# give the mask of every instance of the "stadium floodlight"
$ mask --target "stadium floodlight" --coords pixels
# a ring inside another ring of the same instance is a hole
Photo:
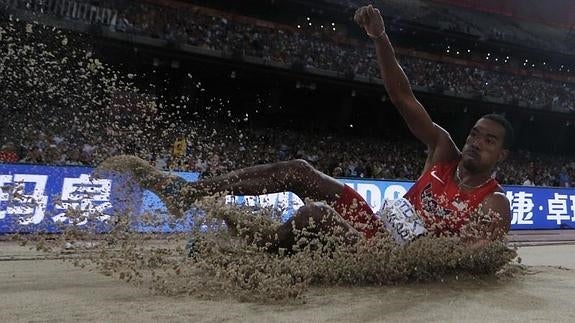
[[[472,50],[468,49],[467,52],[470,53],[471,51]]]
[[[297,25],[297,28],[300,29],[301,29],[301,25]]]

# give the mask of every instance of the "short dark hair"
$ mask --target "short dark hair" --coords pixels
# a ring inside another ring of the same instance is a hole
[[[509,121],[502,115],[494,113],[490,114],[489,114],[482,116],[482,118],[491,120],[498,123],[500,125],[505,129],[505,135],[503,145],[504,149],[508,149],[513,145],[514,139],[514,131],[513,127]]]

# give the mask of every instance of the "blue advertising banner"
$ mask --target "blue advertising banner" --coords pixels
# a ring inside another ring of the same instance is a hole
[[[503,186],[510,203],[512,217],[511,230],[555,229],[575,228],[575,188],[557,188],[522,186]],[[414,182],[404,182],[365,180],[352,180],[344,179],[343,182],[356,190],[371,206],[375,210],[379,210],[382,199],[394,199],[403,195],[412,186]]]
[[[162,202],[152,192],[140,190],[125,178],[115,176],[105,179],[91,179],[90,175],[93,169],[88,167],[63,167],[19,164],[0,164],[0,233],[27,232],[59,232],[62,225],[72,225],[94,228],[98,231],[109,231],[110,221],[116,215],[127,214],[134,217],[133,229],[139,232],[169,232],[190,230],[193,217],[199,215],[198,210],[189,211],[184,218],[175,222],[171,220]],[[575,228],[575,188],[552,188],[517,186],[505,186],[506,193],[511,203],[512,213],[512,230]],[[412,186],[414,182],[354,179],[340,179],[344,183],[352,187],[362,195],[375,211],[379,210],[384,199],[392,199],[402,196]],[[226,202],[254,206],[271,206],[280,211],[285,220],[304,204],[295,194],[288,192],[256,196],[226,196]],[[198,173],[175,173],[189,181],[195,181],[198,177]],[[154,214],[154,224],[143,220],[147,214]]]
[[[0,233],[21,232],[59,232],[61,226],[72,224],[79,226],[88,226],[97,231],[105,231],[109,230],[108,220],[115,214],[125,214],[130,211],[141,209],[141,191],[137,186],[133,186],[129,191],[119,183],[127,182],[120,178],[91,180],[90,175],[93,169],[88,167],[59,167],[36,165],[12,164],[0,164]]]

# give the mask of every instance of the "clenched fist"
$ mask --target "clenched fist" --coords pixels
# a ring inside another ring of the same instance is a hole
[[[384,22],[381,14],[379,10],[371,5],[358,8],[354,16],[354,21],[364,28],[369,37],[374,38],[378,38],[382,36],[385,32]]]

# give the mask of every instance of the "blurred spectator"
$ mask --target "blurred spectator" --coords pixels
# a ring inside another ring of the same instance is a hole
[[[563,167],[562,166],[561,171],[559,174],[559,186],[562,187],[571,187],[571,178],[566,168],[567,167]]]
[[[1,147],[0,152],[0,162],[5,163],[15,163],[19,161],[20,159],[17,153],[16,148],[13,143],[6,143]]]
[[[181,158],[185,156],[187,149],[187,141],[185,137],[183,136],[179,136],[174,142],[172,148],[172,157],[175,159]]]

